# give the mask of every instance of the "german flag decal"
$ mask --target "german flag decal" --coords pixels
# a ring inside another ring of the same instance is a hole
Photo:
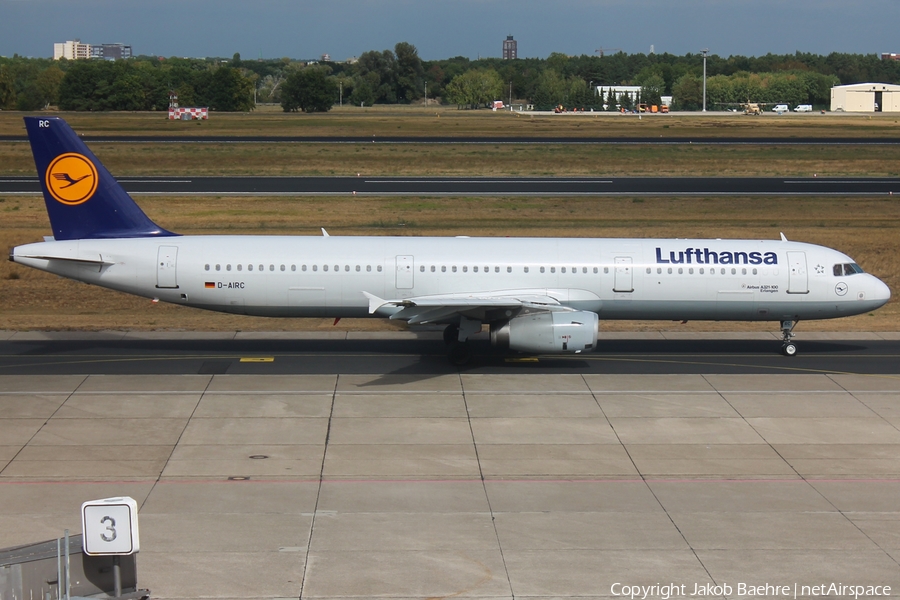
[[[205,282],[205,288],[209,289],[210,288],[214,288],[216,287],[215,282]]]

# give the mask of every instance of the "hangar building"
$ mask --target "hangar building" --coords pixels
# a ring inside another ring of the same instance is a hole
[[[900,85],[877,83],[862,83],[848,85],[836,86],[831,89],[831,111],[860,112],[900,112]]]

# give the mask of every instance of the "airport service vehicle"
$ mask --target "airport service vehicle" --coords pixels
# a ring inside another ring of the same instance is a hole
[[[495,346],[526,353],[581,353],[596,349],[600,319],[773,321],[781,325],[784,355],[794,356],[793,329],[799,320],[833,318],[869,312],[884,305],[891,298],[889,288],[840,251],[810,244],[781,240],[492,238],[176,235],[152,222],[63,120],[55,117],[25,117],[26,125],[54,236],[41,241],[12,248],[10,261],[87,283],[185,306],[239,314],[275,317],[382,317],[417,324],[443,324],[450,360],[459,365],[470,359],[469,337],[486,327]]]
[[[814,110],[813,109],[812,105],[808,104],[802,104],[795,107],[794,112],[811,112]]]
[[[786,104],[778,104],[773,107],[772,111],[777,113],[780,114],[786,112],[790,112],[790,107]]]

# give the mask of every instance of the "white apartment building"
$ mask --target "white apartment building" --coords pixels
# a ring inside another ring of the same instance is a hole
[[[73,41],[68,41],[61,43],[54,43],[54,60],[59,60],[63,58],[70,60],[91,58],[91,45],[82,43],[77,39]]]

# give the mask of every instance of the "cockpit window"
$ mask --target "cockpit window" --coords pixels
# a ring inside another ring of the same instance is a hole
[[[859,265],[855,263],[846,263],[844,264],[835,264],[833,268],[834,276],[847,276],[856,274],[860,273],[864,273],[863,269]]]

